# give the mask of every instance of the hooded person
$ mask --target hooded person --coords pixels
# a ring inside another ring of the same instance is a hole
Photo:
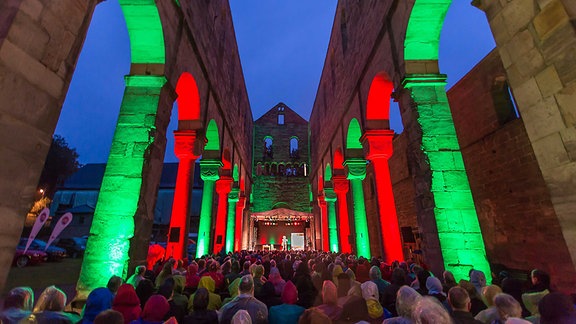
[[[338,277],[343,271],[341,266],[337,264],[338,265],[334,265],[332,272],[332,280],[334,284],[338,287],[339,283],[338,282]]]
[[[237,296],[239,292],[238,290],[241,279],[241,277],[236,279],[228,286],[230,297],[224,299],[223,303],[222,304],[223,306],[232,300]]]
[[[368,310],[368,314],[372,320],[378,319],[382,320],[383,318],[384,312],[383,308],[379,302],[379,294],[377,285],[371,281],[367,281],[361,284],[362,296],[366,302]]]
[[[305,310],[304,308],[296,304],[298,297],[298,292],[296,287],[291,281],[287,281],[285,285],[281,295],[282,305],[272,306],[269,310],[269,323],[275,323],[284,324],[297,323],[299,318]]]
[[[415,307],[422,297],[417,291],[410,287],[405,285],[400,288],[397,293],[396,301],[395,306],[395,310],[399,316],[394,317],[384,320],[383,324],[409,324],[414,322],[412,313]]]
[[[112,307],[112,303],[114,296],[111,291],[107,288],[96,288],[90,292],[87,298],[85,307],[83,313],[82,324],[91,324],[99,313]]]
[[[139,319],[131,323],[135,324],[159,324],[163,323],[167,316],[170,309],[169,303],[164,296],[156,294],[151,296],[146,303],[142,311]]]
[[[80,317],[76,314],[64,312],[67,298],[64,292],[54,286],[49,286],[40,295],[31,315],[29,316],[34,316],[38,323],[50,323],[54,324],[67,323],[76,323],[80,321]]]
[[[220,295],[214,293],[215,289],[215,283],[211,276],[202,276],[199,283],[198,288],[206,288],[209,293],[209,303],[207,309],[210,310],[219,310],[222,305],[222,301]],[[193,313],[193,304],[194,294],[190,296],[188,304],[188,311]]]
[[[3,311],[0,315],[0,322],[8,324],[17,323],[22,319],[30,315],[33,309],[34,301],[34,293],[30,287],[16,287],[10,291],[4,300],[4,304]]]
[[[474,286],[476,289],[478,294],[481,295],[482,293],[482,289],[487,286],[486,285],[486,279],[485,275],[482,271],[472,269],[474,270],[470,270],[469,277],[470,277],[470,281]]]
[[[434,277],[428,277],[426,280],[426,287],[428,291],[428,296],[430,296],[436,298],[443,304],[446,300],[446,293],[443,292],[443,287],[441,282],[438,278]]]
[[[338,304],[337,286],[333,282],[329,280],[324,280],[322,288],[322,304],[318,306],[309,309],[305,311],[305,315],[302,315],[306,318],[313,317],[313,313],[318,313],[322,314],[326,317],[333,321],[339,320],[342,314],[343,309]]]
[[[126,283],[131,285],[135,288],[137,287],[140,281],[145,279],[144,275],[146,271],[146,266],[141,265],[136,267],[135,272],[133,275],[126,280]]]
[[[268,281],[272,283],[274,285],[275,291],[276,296],[280,296],[286,284],[286,282],[281,276],[279,271],[277,267],[272,267],[269,274]]]
[[[482,298],[484,302],[488,308],[479,312],[475,317],[475,319],[480,321],[484,323],[492,323],[492,322],[500,319],[497,307],[494,304],[494,299],[497,295],[503,293],[499,286],[494,285],[490,285],[483,288],[482,293]]]
[[[240,308],[233,316],[230,322],[232,324],[252,324],[252,320],[248,311],[241,309]]]
[[[121,313],[123,317],[125,324],[129,323],[134,320],[138,319],[142,310],[140,305],[140,301],[137,295],[135,290],[131,284],[122,284],[119,289],[117,293],[113,300],[112,305],[112,309]]]
[[[181,323],[187,324],[188,323],[204,324],[217,323],[218,321],[218,315],[216,311],[208,309],[209,299],[209,291],[205,288],[199,288],[196,292],[192,301],[193,305],[193,312],[189,315],[185,317]]]
[[[198,273],[198,265],[196,262],[192,262],[188,267],[186,274],[186,280],[185,287],[187,290],[194,291],[198,288],[199,280],[200,282],[200,277]]]

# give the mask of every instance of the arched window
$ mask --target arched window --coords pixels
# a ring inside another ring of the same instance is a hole
[[[278,108],[278,125],[284,125],[284,116],[285,118],[284,112],[284,108],[285,107],[281,106],[279,107]]]
[[[270,175],[275,176],[277,175],[278,171],[278,167],[276,163],[273,163],[271,166]]]
[[[263,158],[273,158],[273,140],[271,136],[266,136],[264,139],[264,151]]]
[[[270,175],[270,167],[269,163],[266,163],[264,169],[264,175]]]
[[[290,158],[297,159],[299,158],[299,142],[297,137],[296,136],[292,136],[290,140],[290,150],[289,152]]]
[[[262,175],[262,163],[258,162],[257,165],[256,171],[256,175]]]
[[[282,176],[285,175],[285,168],[284,164],[280,164],[278,167],[278,175]]]

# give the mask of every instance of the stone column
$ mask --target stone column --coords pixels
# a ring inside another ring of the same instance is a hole
[[[185,250],[187,236],[188,220],[190,205],[190,195],[192,188],[195,161],[199,157],[193,154],[196,137],[196,131],[192,130],[178,130],[174,132],[175,140],[175,153],[179,160],[175,191],[167,243],[167,255],[179,260],[188,256]]]
[[[215,229],[213,249],[213,253],[218,253],[225,248],[225,244],[226,235],[227,225],[226,227],[228,207],[227,205],[228,201],[228,195],[231,191],[233,182],[233,178],[226,176],[221,176],[219,180],[216,181],[216,191],[218,195],[218,200],[216,220]]]
[[[352,250],[349,238],[350,234],[350,226],[349,221],[347,199],[347,195],[349,188],[349,182],[344,175],[333,175],[332,180],[334,187],[334,191],[337,195],[338,209],[338,216],[339,228],[341,252],[346,253],[351,253]]]
[[[392,139],[393,141],[394,131],[387,129],[381,129],[379,130],[367,130],[361,139],[365,150],[367,159],[371,161],[374,171],[378,205],[378,209],[383,243],[384,255],[387,262],[391,263],[396,260],[402,261],[404,259],[396,210],[389,170],[388,159],[392,156],[393,150]]]
[[[215,181],[219,179],[219,169],[223,164],[217,160],[203,160],[200,161],[201,174],[201,178],[204,182],[202,196],[202,201],[199,226],[196,257],[200,257],[208,253],[209,253],[210,240],[212,225],[212,214],[213,196],[215,184]]]
[[[321,216],[321,223],[322,243],[322,250],[325,251],[329,251],[329,241],[328,222],[327,205],[325,200],[325,196],[323,194],[319,193],[318,198],[317,198]]]
[[[112,275],[126,277],[129,255],[130,240],[134,234],[135,215],[139,204],[142,182],[142,174],[148,150],[154,140],[153,134],[160,93],[166,79],[162,76],[126,76],[126,87],[113,140],[100,191],[77,287],[79,298],[87,297],[87,293],[95,288],[105,286]]]
[[[482,270],[490,281],[490,268],[487,260],[482,236],[465,168],[457,138],[445,90],[445,75],[431,74],[421,74],[417,75],[407,75],[403,83],[404,88],[409,90],[412,101],[410,114],[414,120],[410,120],[405,124],[412,125],[408,131],[411,170],[415,182],[418,216],[418,221],[423,240],[424,257],[435,273],[441,273],[443,264],[445,269],[452,271],[456,278],[467,278],[470,268]]]
[[[234,251],[238,251],[242,250],[242,238],[243,234],[244,214],[244,210],[246,203],[246,198],[243,192],[239,193],[238,201],[236,204],[236,222],[235,220],[236,225],[234,235],[235,239],[234,240],[234,248],[233,246]]]
[[[234,251],[235,235],[236,216],[235,209],[236,211],[236,206],[239,200],[239,188],[232,188],[228,197],[228,209],[226,229],[225,242],[225,251],[226,253]]]
[[[345,161],[344,164],[347,169],[347,177],[350,181],[352,189],[353,198],[354,218],[356,240],[356,255],[370,259],[371,257],[367,221],[363,188],[362,182],[366,175],[366,160],[359,158],[350,158]]]
[[[327,203],[328,215],[328,220],[329,240],[330,244],[329,247],[331,252],[340,252],[338,241],[338,234],[336,214],[335,205],[336,200],[336,195],[333,188],[324,188],[325,195],[325,199]]]

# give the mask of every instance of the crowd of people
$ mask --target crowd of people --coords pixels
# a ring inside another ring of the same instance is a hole
[[[0,318],[3,323],[220,323],[424,323],[483,323],[487,324],[522,323],[561,324],[576,323],[576,310],[572,297],[550,289],[550,275],[540,270],[532,270],[529,281],[525,283],[502,271],[490,285],[481,271],[472,269],[467,280],[456,281],[450,271],[445,271],[441,278],[435,276],[423,265],[409,261],[387,264],[378,258],[366,259],[352,255],[310,251],[292,252],[254,252],[243,251],[234,254],[209,256],[188,263],[171,259],[159,262],[150,270],[140,265],[124,284],[122,278],[113,275],[106,287],[96,288],[89,294],[81,313],[71,312],[64,292],[53,286],[45,288],[34,305],[34,294],[29,287],[13,288],[6,297]]]

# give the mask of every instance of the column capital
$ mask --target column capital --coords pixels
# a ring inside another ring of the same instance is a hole
[[[366,174],[366,160],[359,158],[353,158],[345,160],[344,165],[347,169],[347,178],[350,180],[362,180],[365,178]]]
[[[239,200],[239,189],[237,188],[232,188],[230,192],[228,197],[228,201],[231,203],[237,203]]]
[[[349,190],[349,182],[347,178],[343,175],[336,175],[332,177],[332,181],[334,186],[334,191],[338,194],[344,194],[348,192]]]
[[[215,181],[219,179],[219,172],[218,174],[219,169],[222,165],[221,161],[215,160],[206,160],[202,159],[200,162],[201,178],[204,181]]]
[[[324,189],[325,195],[325,201],[329,203],[333,203],[336,202],[337,197],[336,196],[335,190],[331,188],[326,188]]]
[[[216,186],[215,188],[217,193],[220,194],[228,194],[230,193],[232,189],[233,179],[230,177],[223,176],[225,177],[220,177],[216,182]]]
[[[393,152],[393,146],[392,142],[394,135],[394,131],[389,129],[379,129],[377,130],[366,130],[360,139],[364,148],[366,158],[369,160],[373,160],[379,158],[383,158],[388,159],[392,156]]]
[[[326,202],[325,197],[323,194],[317,197],[317,199],[319,206],[326,206]]]
[[[175,130],[174,133],[175,143],[174,150],[175,154],[180,160],[185,159],[196,160],[199,156],[194,153],[194,147],[196,140],[196,130]]]
[[[440,74],[433,73],[429,74],[406,74],[402,82],[402,86],[407,89],[414,87],[425,86],[446,86],[446,78],[447,78],[446,74]]]

